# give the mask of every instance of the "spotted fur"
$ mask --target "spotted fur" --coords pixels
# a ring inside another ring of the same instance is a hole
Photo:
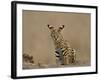
[[[75,55],[75,49],[72,49],[70,46],[68,41],[66,39],[65,41],[61,33],[62,29],[66,26],[63,25],[57,29],[56,30],[53,26],[49,25],[48,26],[49,30],[50,28],[51,36],[52,38],[55,46],[55,50],[56,54],[55,52],[56,58],[58,58],[62,65],[68,64],[75,63],[75,58],[76,60]]]

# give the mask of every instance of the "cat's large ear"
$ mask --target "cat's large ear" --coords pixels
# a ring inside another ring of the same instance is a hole
[[[47,25],[49,29],[53,29],[54,27],[48,24],[49,25]]]
[[[65,26],[66,25],[63,25],[59,27],[58,31],[60,32]]]

